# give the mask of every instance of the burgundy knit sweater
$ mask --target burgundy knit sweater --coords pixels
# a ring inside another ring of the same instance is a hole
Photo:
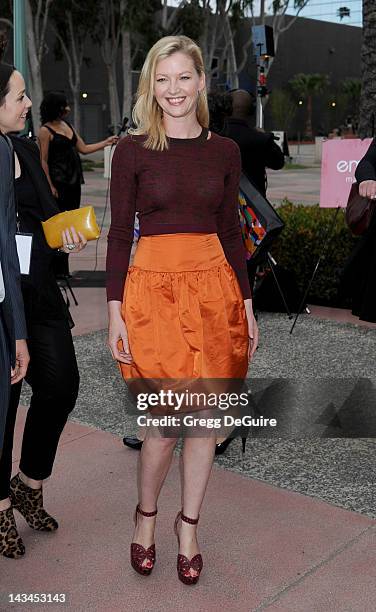
[[[112,162],[111,196],[111,224],[108,236],[107,265],[107,300],[122,300],[125,280],[128,268],[133,239],[135,211],[139,213],[140,236],[182,233],[217,233],[227,260],[236,273],[244,300],[251,297],[247,273],[245,252],[242,241],[238,215],[238,192],[241,167],[240,153],[237,144],[231,140],[212,133],[208,140],[206,129],[202,133],[198,138],[183,139],[169,138],[169,149],[162,151],[149,150],[142,146],[146,136],[127,136],[117,145]]]

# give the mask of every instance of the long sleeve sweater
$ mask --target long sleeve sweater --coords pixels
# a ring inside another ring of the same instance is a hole
[[[231,140],[212,133],[210,139],[206,138],[207,133],[204,129],[199,137],[191,139],[168,138],[169,148],[163,151],[150,150],[143,146],[144,136],[126,136],[117,146],[113,157],[110,194],[111,204],[111,224],[108,236],[107,265],[107,299],[121,301],[133,242],[135,213],[138,212],[141,236],[183,233],[217,233],[228,262],[235,271],[244,299],[251,297],[246,265],[246,260],[238,216],[238,196],[241,161],[238,145]]]

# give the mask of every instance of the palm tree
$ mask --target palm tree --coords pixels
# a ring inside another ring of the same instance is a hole
[[[363,0],[363,37],[361,53],[361,95],[360,106],[359,135],[362,139],[368,136],[374,136],[375,128],[376,96],[376,3],[372,0]]]
[[[283,89],[275,89],[270,96],[270,103],[273,119],[274,129],[287,132],[297,112],[297,106],[295,101],[290,92]]]
[[[318,73],[311,74],[299,73],[290,80],[289,83],[298,96],[307,101],[307,111],[306,132],[306,136],[311,139],[313,138],[312,121],[313,96],[322,93],[329,83],[329,77],[325,74],[316,74]]]
[[[361,83],[360,79],[349,78],[342,82],[342,91],[345,96],[346,111],[350,114],[352,119],[353,125],[357,126],[359,122],[359,111],[361,91]]]

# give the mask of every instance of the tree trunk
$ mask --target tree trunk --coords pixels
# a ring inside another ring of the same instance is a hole
[[[74,34],[73,22],[70,14],[69,21],[69,48],[58,32],[54,27],[55,35],[59,40],[68,64],[68,79],[73,101],[73,123],[75,128],[78,133],[80,132],[80,99],[81,77],[81,71],[83,52],[83,43],[81,48],[77,51],[77,43]]]
[[[361,94],[360,105],[359,136],[363,138],[370,136],[374,136],[374,129],[376,121],[375,117],[376,109],[376,91],[375,87],[376,79],[376,5],[374,0],[363,0],[363,38],[361,52]]]
[[[79,87],[73,87],[71,86],[72,97],[73,103],[73,124],[75,129],[79,134],[81,128],[80,123],[81,119],[80,106],[80,85],[77,86]]]
[[[67,15],[69,27],[70,49],[70,59],[69,63],[70,67],[69,81],[73,99],[74,108],[73,110],[74,126],[77,132],[80,133],[81,125],[80,127],[81,119],[80,97],[81,83],[81,69],[83,58],[83,51],[85,43],[85,39],[80,42],[75,35],[74,20],[72,13],[70,11]],[[69,55],[69,50],[66,48],[67,55]]]
[[[307,99],[307,114],[306,131],[306,135],[310,140],[313,138],[312,123],[312,96],[308,94]]]
[[[108,77],[110,108],[111,126],[114,134],[117,132],[120,122],[120,109],[118,93],[117,79],[116,68],[116,64],[106,64],[106,66]]]
[[[218,12],[219,8],[217,2],[216,14],[212,15],[208,12],[207,7],[205,7],[204,24],[201,36],[199,41],[199,45],[202,51],[204,65],[206,78],[206,87],[209,92],[211,88],[213,58],[218,45],[218,24],[219,16]]]
[[[225,22],[224,27],[225,39],[227,51],[227,68],[226,81],[230,89],[239,89],[239,79],[237,67],[237,61],[235,51],[234,41],[234,37],[229,20],[228,14],[223,17]]]
[[[34,133],[37,135],[39,131],[40,123],[40,107],[43,97],[43,89],[42,82],[41,67],[38,56],[37,47],[37,42],[35,38],[33,19],[32,11],[29,0],[26,0],[25,4],[26,10],[27,45],[28,51],[28,60],[29,74],[30,92],[33,105],[31,110],[33,123]]]
[[[123,96],[122,113],[123,119],[126,115],[129,119],[131,117],[132,101],[132,72],[131,49],[131,37],[129,29],[122,32],[122,60],[123,82]]]
[[[31,93],[32,105],[32,109],[31,109],[33,125],[34,134],[38,135],[39,130],[40,126],[40,108],[43,98],[43,93],[42,80],[41,75],[40,66],[35,64],[34,57],[29,60],[29,74],[30,78],[29,80]]]

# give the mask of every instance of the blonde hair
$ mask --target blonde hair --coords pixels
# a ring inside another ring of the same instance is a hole
[[[166,36],[157,41],[148,53],[141,72],[136,97],[136,102],[131,116],[136,127],[129,130],[129,134],[142,135],[148,135],[144,145],[147,149],[162,150],[168,148],[168,142],[163,123],[163,115],[154,95],[154,82],[157,63],[177,52],[185,53],[192,59],[197,73],[201,76],[204,72],[204,65],[201,50],[195,42],[186,36],[181,35],[177,36]],[[196,113],[197,119],[201,126],[205,128],[209,126],[209,115],[206,88],[199,92]]]

